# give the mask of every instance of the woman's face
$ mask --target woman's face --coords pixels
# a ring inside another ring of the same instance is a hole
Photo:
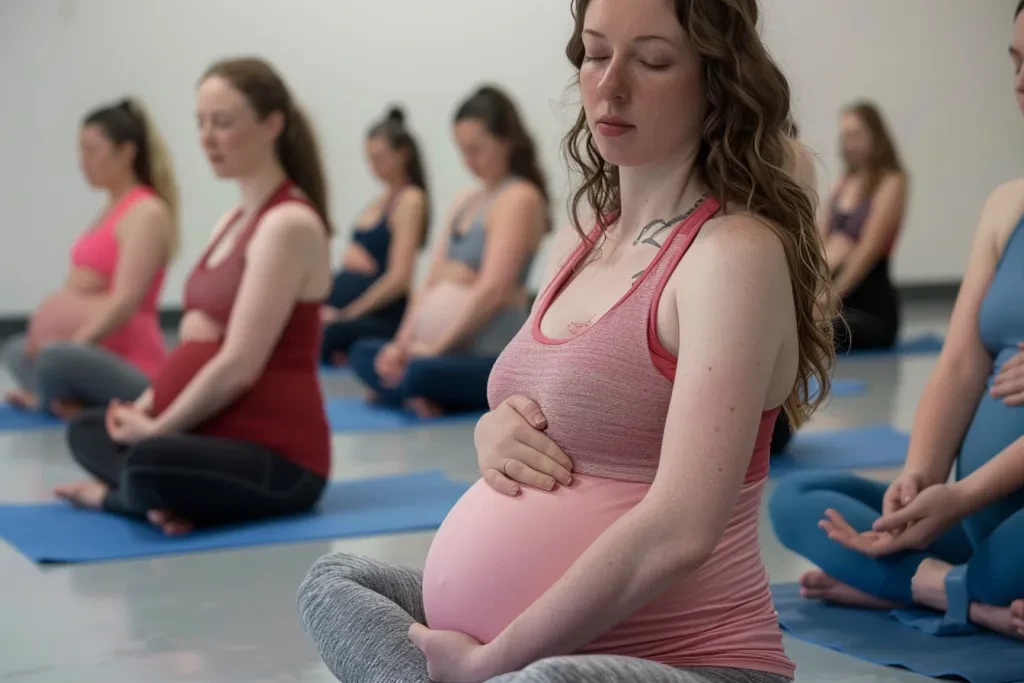
[[[873,138],[870,131],[857,114],[850,112],[842,114],[839,123],[839,133],[842,156],[851,167],[856,168],[863,166],[870,157],[873,144]]]
[[[374,175],[381,181],[385,183],[397,183],[405,174],[406,152],[394,149],[383,135],[376,135],[368,138],[365,145],[365,151],[368,163]]]
[[[686,35],[678,19],[673,3],[667,0],[593,0],[586,11],[582,38],[586,55],[580,70],[580,85],[587,122],[602,157],[616,166],[643,166],[696,151],[700,143],[700,129],[706,109],[700,56]]]
[[[79,157],[80,167],[89,185],[94,188],[109,187],[128,175],[132,174],[135,154],[134,144],[130,143],[117,145],[107,136],[101,125],[87,124],[82,127],[79,133]]]
[[[1024,68],[1022,68],[1022,59],[1024,59],[1024,12],[1021,12],[1014,21],[1013,31],[1009,50],[1014,70],[1014,85],[1016,100],[1020,109],[1024,114]]]
[[[200,84],[197,94],[197,121],[201,144],[214,171],[219,177],[236,178],[250,174],[275,154],[275,143],[283,127],[283,116],[278,112],[274,112],[261,121],[246,97],[228,80],[218,76],[211,76]]]
[[[508,174],[509,164],[509,144],[488,131],[484,122],[474,118],[467,118],[454,123],[454,136],[465,164],[474,175],[485,182],[497,182]]]

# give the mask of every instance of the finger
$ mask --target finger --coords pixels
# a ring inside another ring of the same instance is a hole
[[[530,429],[515,435],[518,441],[526,447],[522,451],[527,460],[528,465],[552,477],[564,486],[570,486],[572,479],[571,472],[573,468],[572,461],[557,444],[544,433]]]
[[[843,517],[839,512],[833,509],[827,509],[825,513],[829,520],[840,529],[851,534],[856,534],[858,533]]]
[[[898,510],[902,507],[902,495],[903,495],[901,486],[891,486],[886,492],[883,497],[883,514],[889,514]]]
[[[545,416],[538,405],[533,401],[521,395],[514,395],[506,400],[505,403],[525,419],[532,426],[536,429],[546,429],[547,425],[547,421]]]
[[[554,478],[532,468],[520,460],[512,459],[507,459],[502,466],[502,473],[509,478],[526,486],[546,491],[551,491],[557,482]]]
[[[422,652],[426,653],[427,641],[430,631],[424,626],[415,622],[409,627],[408,635],[410,639]]]
[[[879,532],[895,532],[900,531],[907,525],[915,521],[918,516],[915,509],[911,507],[907,507],[895,512],[882,516],[873,523],[872,530]]]
[[[1018,393],[1008,396],[1003,399],[1004,404],[1011,406],[1017,406],[1024,405],[1024,388]]]
[[[500,493],[513,497],[518,496],[520,491],[519,486],[513,481],[497,470],[493,469],[488,469],[483,472],[483,478],[490,487]]]
[[[908,506],[915,500],[920,491],[919,491],[917,482],[911,479],[904,483],[901,489],[901,508]]]

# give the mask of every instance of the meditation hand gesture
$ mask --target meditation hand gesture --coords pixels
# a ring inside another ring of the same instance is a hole
[[[158,435],[158,423],[149,415],[137,409],[134,405],[115,400],[111,402],[106,411],[106,427],[111,439],[116,443],[130,445]]]
[[[926,548],[967,514],[967,502],[961,492],[955,485],[939,484],[928,487],[920,492],[910,503],[898,510],[885,514],[874,523],[871,530],[858,532],[835,510],[826,510],[827,520],[819,521],[819,526],[826,531],[831,539],[850,549],[872,557],[879,557],[906,550],[918,550]]]
[[[474,437],[480,471],[485,481],[496,491],[512,496],[518,495],[520,484],[547,491],[552,490],[556,484],[571,486],[572,461],[544,431],[547,427],[547,421],[538,405],[524,396],[512,396],[480,419],[477,424]]]

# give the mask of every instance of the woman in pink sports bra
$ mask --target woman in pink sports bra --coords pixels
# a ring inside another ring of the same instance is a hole
[[[758,542],[758,513],[768,473],[769,443],[776,415],[784,408],[799,425],[816,407],[805,400],[811,378],[826,384],[832,356],[831,301],[825,256],[807,186],[793,174],[786,122],[790,107],[788,83],[759,38],[757,0],[574,0],[575,28],[566,52],[578,72],[583,109],[566,141],[567,155],[583,181],[573,198],[572,228],[556,239],[552,273],[528,320],[494,366],[488,390],[492,412],[480,421],[476,436],[484,476],[455,504],[433,540],[423,571],[344,554],[327,555],[316,563],[298,592],[300,618],[329,668],[345,683],[364,681],[541,683],[604,681],[687,683],[779,683],[793,679],[794,666],[785,654]],[[572,468],[557,486],[523,487],[547,453]],[[531,426],[510,407],[531,400],[543,423]]]
[[[84,118],[79,139],[81,167],[91,187],[105,190],[109,199],[99,218],[72,246],[69,275],[61,288],[48,295],[32,314],[27,335],[10,340],[0,352],[0,358],[19,386],[5,397],[10,404],[27,409],[45,409],[65,416],[78,407],[105,405],[112,400],[135,400],[144,390],[167,353],[156,312],[166,269],[177,248],[177,190],[169,157],[159,133],[139,102],[130,99],[93,111]]]

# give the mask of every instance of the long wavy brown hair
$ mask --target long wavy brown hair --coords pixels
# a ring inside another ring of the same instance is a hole
[[[822,242],[815,225],[816,199],[795,179],[789,140],[790,94],[789,82],[769,54],[758,33],[758,0],[674,0],[678,20],[702,59],[707,111],[700,131],[701,141],[695,168],[724,207],[733,206],[758,216],[773,230],[784,246],[790,272],[798,326],[799,364],[797,381],[783,407],[795,427],[803,423],[829,393],[831,368],[835,358],[832,321],[838,307],[832,290]],[[584,180],[571,199],[570,214],[575,229],[586,239],[580,216],[580,205],[586,202],[588,215],[595,216],[602,232],[621,206],[618,168],[601,158],[583,110],[564,141],[564,152],[570,167],[579,172]],[[585,53],[582,37],[585,15],[592,0],[573,0],[574,30],[566,48],[567,58],[579,72]],[[818,380],[818,392],[811,392],[812,379]]]

